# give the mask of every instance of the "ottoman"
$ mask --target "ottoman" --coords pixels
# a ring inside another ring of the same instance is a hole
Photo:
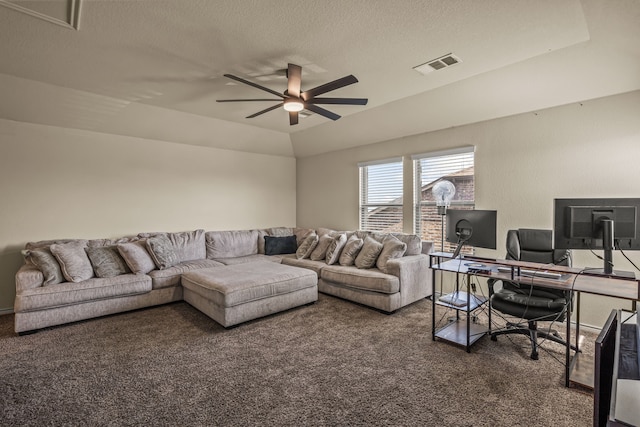
[[[183,274],[181,279],[184,293],[184,300],[223,326],[227,327],[299,306],[315,302],[318,298],[317,283],[317,274],[311,270],[264,261],[197,270]]]

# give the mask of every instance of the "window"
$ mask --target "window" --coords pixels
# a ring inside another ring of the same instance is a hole
[[[360,230],[388,232],[403,232],[403,166],[402,157],[375,162],[359,163],[360,177]]]
[[[435,250],[440,250],[440,244],[444,239],[441,231],[446,229],[445,218],[439,214],[434,197],[431,191],[434,185],[442,180],[447,180],[453,183],[456,191],[451,203],[450,207],[454,209],[474,209],[475,205],[474,186],[474,147],[469,146],[456,149],[411,156],[414,163],[414,187],[415,191],[414,200],[414,232],[424,240],[434,242]],[[443,251],[448,252],[453,252],[455,245],[444,242]]]

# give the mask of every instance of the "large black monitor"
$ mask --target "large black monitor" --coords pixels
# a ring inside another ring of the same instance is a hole
[[[496,234],[497,212],[494,210],[462,210],[448,209],[446,215],[446,239],[448,242],[458,244],[453,254],[453,259],[459,255],[461,249],[465,245],[490,249],[496,249]]]
[[[596,274],[634,276],[634,273],[613,271],[612,253],[613,249],[626,250],[640,250],[640,240],[637,227],[640,222],[640,198],[583,198],[578,199],[554,199],[554,245],[556,249],[599,250],[604,250],[604,266],[602,270],[590,269],[585,272]]]

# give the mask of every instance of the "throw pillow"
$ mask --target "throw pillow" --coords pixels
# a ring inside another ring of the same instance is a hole
[[[341,233],[334,237],[332,242],[329,243],[326,254],[325,258],[328,265],[335,264],[338,260],[343,249],[347,241],[346,233]]]
[[[141,240],[135,242],[119,244],[116,246],[119,252],[132,272],[136,274],[146,274],[155,269],[155,264],[146,247],[145,240]]]
[[[411,234],[397,233],[392,233],[393,236],[397,238],[402,242],[407,243],[407,248],[404,256],[414,255],[418,255],[422,253],[422,242],[419,236]]]
[[[174,249],[172,242],[167,235],[159,235],[146,239],[146,246],[156,266],[160,269],[165,269],[177,264],[179,261],[178,256]]]
[[[112,277],[131,272],[124,260],[119,253],[116,246],[105,246],[103,247],[90,247],[86,249],[89,258],[97,277],[102,278]]]
[[[296,235],[290,235],[289,236],[279,237],[269,236],[265,236],[265,255],[272,255],[289,254],[296,253],[297,246]]]
[[[345,266],[349,266],[354,265],[355,260],[358,254],[362,248],[364,241],[355,235],[353,235],[346,243],[343,249],[339,259],[339,264]]]
[[[383,248],[383,244],[377,241],[368,235],[364,240],[362,249],[357,256],[354,262],[356,267],[362,269],[366,269],[374,267],[376,265],[376,261],[379,255]]]
[[[376,267],[385,273],[389,273],[387,266],[389,260],[402,257],[405,253],[407,248],[407,244],[401,241],[397,238],[392,235],[388,235],[383,242],[383,248],[376,262]]]
[[[309,258],[314,261],[319,261],[325,259],[326,253],[329,245],[333,240],[332,236],[326,235],[321,235],[319,239],[318,243],[316,247],[312,252]]]
[[[296,259],[302,259],[309,258],[311,254],[317,245],[319,240],[319,238],[316,233],[312,233],[305,238],[302,242],[298,248],[296,252]]]
[[[94,271],[89,259],[85,250],[87,242],[83,240],[62,244],[55,244],[51,245],[50,249],[52,253],[59,262],[62,272],[67,281],[77,283],[94,277]]]
[[[43,273],[44,279],[43,286],[61,283],[66,280],[63,275],[59,263],[51,252],[49,248],[39,248],[27,252],[27,258]]]
[[[306,228],[294,228],[293,233],[296,237],[297,242],[299,247],[303,242],[306,238],[316,233],[314,229]]]

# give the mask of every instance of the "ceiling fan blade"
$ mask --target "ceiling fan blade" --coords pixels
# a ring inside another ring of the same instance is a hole
[[[258,116],[273,110],[282,106],[283,104],[283,102],[282,102],[275,105],[265,109],[246,117],[247,119],[252,118],[254,118]]]
[[[309,90],[304,92],[300,95],[302,99],[306,101],[311,99],[319,95],[353,84],[358,82],[357,78],[353,75],[349,75],[344,77],[322,85]]]
[[[298,124],[298,121],[299,115],[297,111],[290,111],[289,114],[290,125],[294,125]]]
[[[325,109],[312,104],[305,104],[305,108],[308,110],[316,113],[332,120],[338,120],[341,116],[334,113]]]
[[[277,102],[281,100],[275,99],[224,99],[222,100],[216,100],[216,102],[243,102],[250,101],[248,102],[255,101],[266,101]]]
[[[306,102],[310,104],[329,104],[350,105],[366,105],[369,99],[366,98],[313,98]]]
[[[273,90],[255,83],[230,74],[224,74],[225,77],[229,78],[256,88],[270,93],[275,95],[281,98],[285,98],[285,96],[284,95]]]
[[[288,68],[287,73],[288,81],[287,94],[296,98],[300,97],[301,83],[301,72],[302,68],[300,66],[293,64],[288,64]]]

